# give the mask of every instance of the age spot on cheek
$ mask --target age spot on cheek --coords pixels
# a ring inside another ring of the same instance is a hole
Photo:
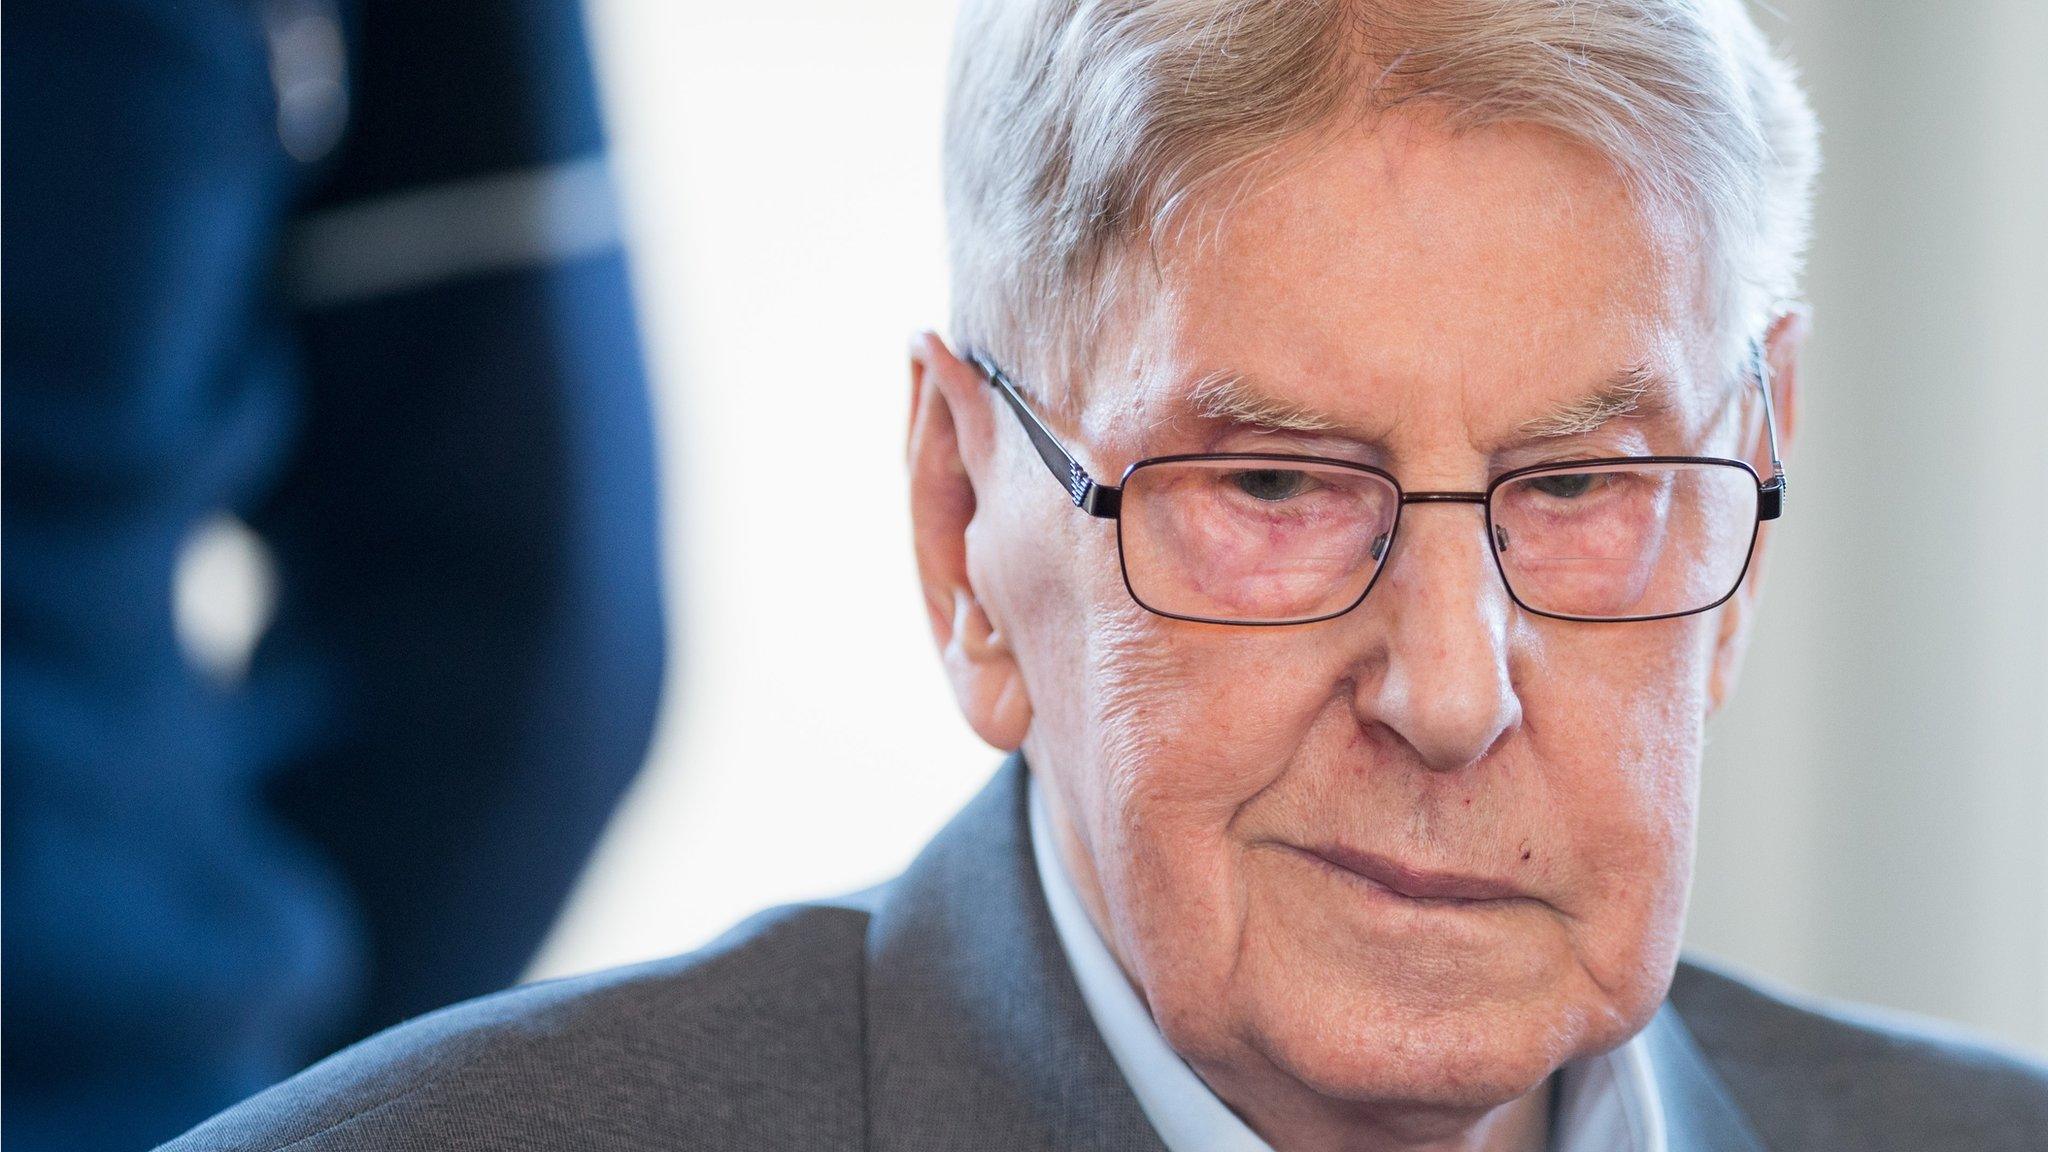
[[[1520,854],[1520,859],[1525,862],[1530,861],[1533,855],[1533,851],[1525,841]]]

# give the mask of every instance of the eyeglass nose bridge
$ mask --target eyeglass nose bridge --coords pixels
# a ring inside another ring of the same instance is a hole
[[[1490,493],[1486,491],[1426,491],[1408,492],[1402,491],[1399,498],[1399,506],[1403,508],[1412,504],[1471,504],[1486,507],[1490,502]],[[1373,558],[1376,563],[1384,561],[1398,530],[1398,519],[1396,525],[1373,542]],[[1493,537],[1490,542],[1496,553],[1505,551],[1507,546],[1505,535],[1498,527],[1492,527],[1489,533]]]
[[[1419,503],[1465,503],[1485,505],[1488,501],[1488,493],[1482,492],[1436,491],[1403,492],[1399,501],[1403,505]]]

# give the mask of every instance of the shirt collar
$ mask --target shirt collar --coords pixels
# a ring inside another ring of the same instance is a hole
[[[1169,1152],[1273,1152],[1272,1148],[1221,1101],[1183,1060],[1171,1049],[1088,916],[1054,847],[1036,775],[1029,782],[1029,821],[1033,855],[1054,927],[1087,1007],[1114,1060]],[[1572,1062],[1561,1069],[1552,1128],[1552,1152],[1668,1152],[1665,1124],[1647,1044],[1640,1035],[1609,1053]]]

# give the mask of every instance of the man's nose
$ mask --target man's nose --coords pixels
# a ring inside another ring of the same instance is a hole
[[[1374,606],[1381,655],[1379,676],[1360,676],[1355,705],[1362,723],[1379,723],[1400,737],[1432,770],[1453,771],[1476,762],[1521,718],[1521,707],[1509,673],[1509,639],[1511,603],[1485,539],[1483,508],[1470,503],[1414,504],[1404,509],[1393,549],[1366,603]]]

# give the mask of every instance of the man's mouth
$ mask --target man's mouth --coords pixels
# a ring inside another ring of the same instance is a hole
[[[1321,845],[1300,850],[1331,866],[1409,900],[1455,904],[1479,904],[1528,899],[1528,893],[1510,882],[1486,877],[1411,867],[1382,855],[1338,845]]]

